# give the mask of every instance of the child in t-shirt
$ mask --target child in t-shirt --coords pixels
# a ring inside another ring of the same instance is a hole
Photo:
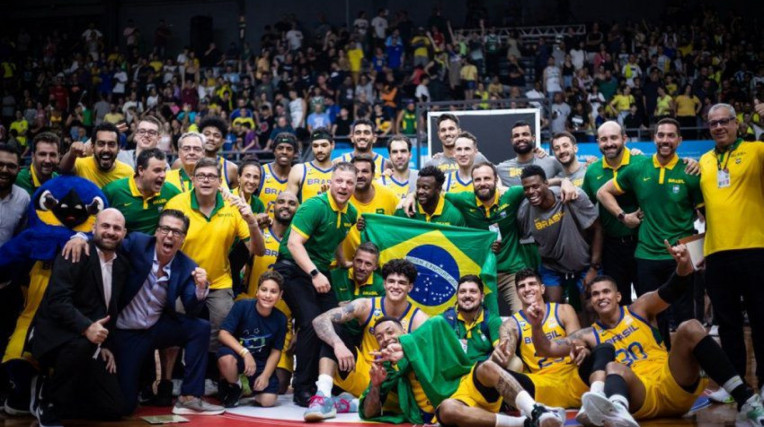
[[[242,391],[238,376],[242,373],[248,378],[255,402],[264,407],[273,406],[277,399],[278,387],[278,377],[274,374],[283,349],[287,325],[287,319],[283,312],[273,308],[282,296],[283,277],[276,271],[266,271],[259,279],[256,299],[246,299],[235,302],[227,317],[222,324],[219,337],[221,347],[217,353],[219,371],[222,377],[219,384],[219,393],[220,399],[226,408],[237,407]]]

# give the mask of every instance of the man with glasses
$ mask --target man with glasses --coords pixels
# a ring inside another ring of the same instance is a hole
[[[124,399],[125,414],[131,414],[137,405],[138,391],[141,367],[148,357],[153,355],[153,349],[180,346],[185,348],[185,364],[183,384],[174,413],[209,415],[223,413],[223,408],[200,400],[204,390],[204,375],[207,363],[207,353],[209,322],[197,317],[209,292],[209,283],[206,272],[180,250],[189,227],[189,220],[180,210],[166,209],[159,215],[158,224],[153,236],[138,232],[133,232],[123,240],[121,246],[130,263],[131,269],[119,300],[118,313],[114,335],[111,339],[115,360],[112,369],[116,370]],[[83,251],[89,256],[89,248],[83,239],[72,239],[65,250],[76,263]],[[184,313],[177,312],[175,302],[179,297],[183,305]]]
[[[62,158],[59,166],[62,173],[72,173],[77,176],[87,179],[94,183],[100,188],[113,181],[130,176],[134,173],[132,167],[118,160],[117,156],[119,152],[118,131],[116,126],[108,122],[104,122],[94,128],[93,133],[94,137],[92,142],[93,152],[92,156],[88,156],[85,143],[79,142],[73,142],[69,150]]]
[[[764,311],[759,307],[764,298],[764,271],[760,268],[764,257],[764,226],[761,221],[764,215],[764,145],[759,142],[747,142],[738,137],[738,123],[734,108],[727,104],[715,104],[708,112],[708,126],[716,147],[705,154],[700,159],[701,174],[700,185],[706,205],[705,214],[707,228],[704,245],[706,272],[706,286],[713,305],[714,317],[719,323],[719,335],[723,349],[731,360],[739,375],[744,376],[746,372],[746,350],[745,346],[742,309],[746,309],[752,332],[758,384],[764,392],[764,339],[760,338],[764,330]],[[741,296],[744,304],[741,308]]]
[[[194,169],[198,161],[204,157],[204,145],[205,137],[201,134],[197,132],[188,132],[181,135],[178,141],[178,151],[179,155],[174,165],[179,167],[166,172],[166,181],[178,188],[182,193],[193,189],[193,183],[191,178]],[[227,183],[223,182],[221,186],[227,190]]]
[[[208,272],[211,283],[210,292],[206,300],[211,326],[210,352],[216,351],[219,345],[218,338],[219,327],[233,305],[232,274],[228,257],[228,253],[236,238],[248,242],[250,255],[262,256],[265,252],[263,237],[258,226],[257,220],[249,205],[238,197],[230,196],[225,200],[219,188],[221,184],[221,173],[219,164],[214,159],[202,158],[197,162],[193,172],[193,190],[182,193],[175,197],[166,204],[165,209],[178,209],[189,217],[190,224],[182,250]]]
[[[142,151],[147,149],[156,148],[160,139],[162,124],[158,119],[152,116],[146,116],[139,121],[133,139],[135,143],[135,149],[129,150],[124,150],[120,151],[117,157],[118,160],[135,168],[137,158]]]
[[[103,191],[109,201],[109,205],[119,210],[125,216],[127,232],[138,231],[150,234],[154,232],[160,214],[166,203],[175,196],[181,193],[179,189],[165,180],[167,164],[165,154],[157,148],[150,148],[140,152],[137,158],[134,176],[113,181],[104,187]]]

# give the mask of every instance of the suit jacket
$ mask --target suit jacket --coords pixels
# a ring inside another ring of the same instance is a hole
[[[152,270],[155,253],[156,237],[138,232],[131,232],[123,241],[122,246],[128,255],[132,268],[119,301],[118,307],[119,313],[131,302],[143,285]],[[178,251],[170,265],[171,270],[170,277],[167,287],[167,299],[163,312],[173,316],[177,315],[175,301],[180,297],[187,315],[197,315],[204,305],[204,301],[197,300],[195,283],[191,274],[198,265],[182,252]]]
[[[59,253],[54,262],[51,277],[34,321],[34,326],[30,334],[30,351],[38,360],[46,353],[81,335],[92,323],[109,315],[111,320],[104,327],[112,331],[116,323],[118,302],[130,269],[130,264],[125,253],[118,251],[112,267],[112,291],[109,306],[106,307],[100,263],[95,244],[90,241],[90,255],[81,254],[79,262],[75,263],[65,259]]]

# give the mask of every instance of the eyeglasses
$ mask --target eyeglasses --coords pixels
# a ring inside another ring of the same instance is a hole
[[[195,174],[195,178],[201,181],[211,181],[219,179],[219,175],[215,174]]]
[[[195,152],[199,152],[199,153],[203,151],[203,149],[202,147],[194,146],[182,146],[181,148],[180,146],[180,151],[187,152],[191,152],[191,151]]]
[[[167,226],[162,225],[158,225],[157,229],[161,234],[168,235],[184,236],[185,232],[179,229]]]
[[[137,135],[141,135],[158,136],[159,134],[159,132],[155,130],[145,129],[138,129],[136,132]]]
[[[16,163],[4,162],[0,162],[0,170],[7,168],[10,171],[15,171],[19,169],[19,165]]]
[[[708,128],[712,129],[718,126],[726,126],[732,121],[736,120],[735,116],[722,119],[709,121],[707,124]]]

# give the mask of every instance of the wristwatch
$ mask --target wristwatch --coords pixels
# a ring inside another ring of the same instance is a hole
[[[319,271],[315,268],[309,272],[310,276],[313,278],[314,278],[319,275]]]
[[[618,213],[617,218],[620,222],[623,222],[625,218],[625,213],[624,211],[620,211],[622,212]]]

